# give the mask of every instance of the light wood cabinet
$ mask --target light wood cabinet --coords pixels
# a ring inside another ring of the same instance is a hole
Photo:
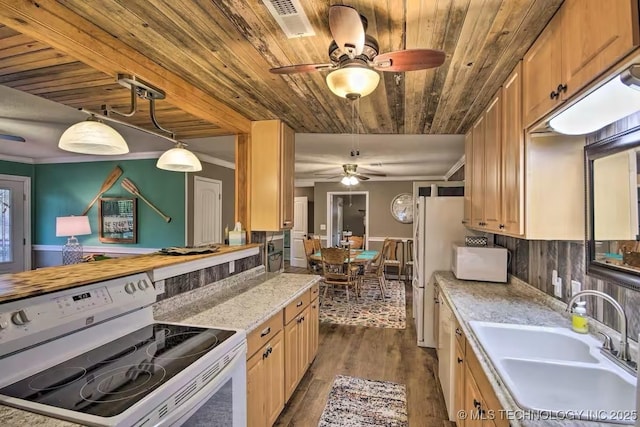
[[[295,142],[295,135],[293,130],[279,120],[253,121],[251,128],[250,184],[251,204],[250,213],[251,230],[274,231],[292,228],[293,224]]]
[[[542,134],[525,134],[522,124],[522,69],[520,63],[513,71],[492,103],[472,130],[472,183],[471,188],[472,222],[466,226],[477,230],[537,240],[580,240],[584,238],[584,192],[575,190],[584,188],[583,159],[584,137]],[[500,148],[496,150],[493,142],[500,140]],[[485,155],[485,162],[479,161],[476,156]],[[500,109],[500,121],[495,117]],[[480,140],[480,147],[476,147],[476,140]],[[475,181],[484,179],[484,185]]]
[[[471,199],[471,226],[478,227],[484,226],[484,157],[485,131],[485,115],[483,114],[474,125],[472,131],[472,172],[471,190],[472,194]]]
[[[501,211],[499,228],[506,234],[521,236],[524,232],[524,132],[522,124],[522,66],[520,62],[505,82],[503,86],[502,97],[502,113],[501,186],[501,200],[500,207]]]
[[[502,130],[501,126],[502,102],[502,97],[501,90],[499,90],[487,108],[485,115],[484,165],[484,188],[483,192],[484,214],[484,227],[490,231],[498,231],[501,223],[501,148]]]
[[[310,309],[307,305],[302,312],[285,325],[285,396],[287,401],[290,398],[309,365],[310,359],[309,343],[310,329]]]
[[[310,304],[309,325],[309,346],[308,357],[309,355],[308,366],[312,363],[318,351],[319,343],[319,300],[317,296],[314,300],[312,300]]]
[[[472,216],[472,199],[473,157],[472,130],[465,135],[465,168],[464,172],[465,176],[464,187],[464,210],[462,223],[466,225],[471,224]]]
[[[455,372],[454,410],[456,415],[456,420],[457,427],[465,427],[465,417],[459,417],[460,411],[465,411],[465,404],[464,400],[465,394],[465,358],[464,351],[465,347],[458,342],[456,345]]]
[[[567,86],[562,95],[565,99],[573,95],[623,57],[639,44],[638,35],[638,0],[565,0],[563,4],[562,29],[562,84]]]
[[[449,420],[453,421],[456,419],[455,402],[455,369],[456,345],[455,330],[456,326],[453,312],[444,299],[441,296],[439,306],[439,323],[437,351],[438,361],[438,376],[442,389]]]
[[[284,384],[284,357],[283,334],[278,331],[269,342],[247,360],[247,420],[248,426],[255,427],[272,426],[276,420],[284,406],[285,401]]]
[[[524,56],[523,71],[524,86],[523,90],[524,124],[527,128],[543,117],[586,86],[639,45],[638,16],[638,7],[637,0],[565,0],[562,6],[529,50]]]

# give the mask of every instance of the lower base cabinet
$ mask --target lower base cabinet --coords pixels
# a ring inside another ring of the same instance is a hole
[[[252,427],[269,427],[273,425],[315,357],[318,349],[319,325],[318,285],[317,284],[248,335],[247,384],[247,426]]]
[[[262,427],[273,425],[284,406],[285,401],[284,384],[284,356],[283,333],[279,332],[262,348],[247,361],[247,401],[248,407],[247,420],[248,426]]]

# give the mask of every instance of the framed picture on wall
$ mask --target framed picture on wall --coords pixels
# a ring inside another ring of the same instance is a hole
[[[99,205],[99,241],[106,243],[136,243],[137,239],[137,198],[101,198]]]

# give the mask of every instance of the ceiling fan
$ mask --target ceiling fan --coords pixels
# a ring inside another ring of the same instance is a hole
[[[25,142],[25,140],[23,137],[15,135],[2,133],[1,129],[0,131],[0,139],[5,140],[17,142]]]
[[[362,174],[357,172],[358,164],[342,164],[343,171],[340,175],[336,175],[327,177],[329,179],[339,178],[342,177],[341,182],[346,185],[355,185],[360,181],[364,181],[369,180],[373,176],[378,176],[383,177],[387,175],[385,174],[374,172],[366,172],[366,174]],[[326,174],[320,173],[315,175],[325,176]]]
[[[329,10],[329,25],[331,34],[333,38],[328,51],[330,63],[292,65],[269,69],[271,73],[280,74],[301,73],[326,70],[332,70],[326,79],[329,87],[336,95],[349,99],[353,99],[368,95],[377,87],[380,77],[376,71],[391,72],[400,72],[433,68],[442,65],[445,59],[445,53],[439,50],[425,49],[409,49],[379,54],[379,48],[377,40],[366,33],[368,23],[367,19],[354,8],[346,5],[332,5]]]

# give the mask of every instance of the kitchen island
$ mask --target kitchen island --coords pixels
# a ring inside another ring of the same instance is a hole
[[[566,304],[513,277],[508,284],[504,284],[459,280],[450,272],[435,272],[435,277],[439,290],[439,302],[453,312],[454,319],[461,332],[456,331],[457,339],[466,343],[466,357],[460,357],[455,365],[459,365],[462,359],[466,359],[467,365],[471,359],[478,370],[487,381],[487,386],[497,399],[497,408],[492,408],[495,425],[535,427],[542,426],[566,426],[611,427],[618,424],[574,419],[553,419],[548,412],[541,415],[520,408],[498,374],[496,369],[470,325],[470,321],[477,321],[536,326],[570,328],[571,324],[570,315],[566,310]],[[601,331],[612,337],[614,342],[619,342],[620,334],[593,320],[590,324],[593,333]],[[637,343],[630,342],[633,356],[637,355]],[[479,384],[483,381],[476,378],[475,382]],[[590,389],[583,392],[590,393]]]
[[[317,296],[317,282],[321,280],[319,276],[292,274],[277,274],[267,273],[246,282],[236,291],[230,289],[208,298],[201,298],[195,303],[187,302],[183,304],[181,301],[191,301],[186,295],[174,297],[170,306],[166,304],[163,312],[156,316],[156,320],[194,324],[205,326],[228,327],[245,329],[249,338],[265,320],[270,319],[307,294],[315,291]],[[67,427],[78,425],[72,423],[29,412],[0,405],[0,425],[13,426],[26,426]],[[205,291],[201,289],[193,292],[202,293]],[[249,346],[251,349],[251,337]]]

